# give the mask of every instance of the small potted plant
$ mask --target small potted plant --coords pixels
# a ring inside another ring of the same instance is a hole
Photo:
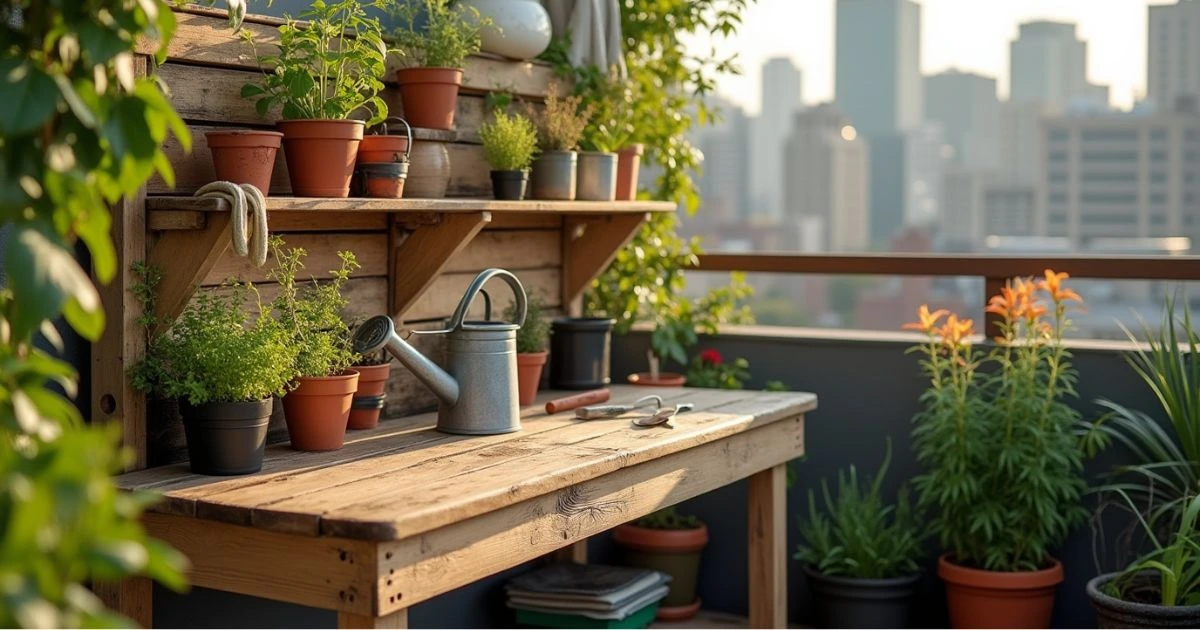
[[[668,593],[662,601],[657,614],[658,619],[675,621],[690,619],[699,611],[701,603],[696,594],[701,554],[708,541],[708,528],[694,516],[679,514],[674,507],[668,507],[630,523],[623,524],[613,529],[613,540],[622,550],[622,561],[624,565],[656,570],[671,576]]]
[[[527,308],[524,324],[517,330],[516,335],[519,405],[531,405],[535,400],[540,384],[544,365],[547,361],[550,326],[544,315],[545,302],[538,295],[529,295],[527,301]],[[517,316],[515,305],[511,305],[506,312],[506,316],[509,321],[515,321]]]
[[[537,148],[537,132],[533,124],[526,118],[519,114],[509,115],[502,111],[496,111],[491,122],[486,122],[480,126],[479,132],[486,158],[492,168],[490,172],[495,199],[504,200],[521,200],[525,198],[529,167]]]
[[[617,66],[611,66],[607,76],[585,84],[584,102],[594,106],[593,114],[583,135],[582,146],[588,150],[579,153],[577,198],[583,200],[631,200],[636,198],[638,173],[644,145],[632,141],[637,129],[634,120],[636,104],[641,97],[639,84],[622,77]]]
[[[815,491],[808,491],[808,513],[799,526],[802,541],[794,557],[802,561],[819,627],[840,628],[907,628],[911,603],[920,574],[919,562],[922,557],[923,524],[910,504],[906,491],[901,489],[894,504],[887,503],[883,496],[882,486],[891,458],[891,442],[889,438],[884,459],[873,479],[860,481],[854,466],[838,473],[836,492],[831,492],[826,479],[821,482],[823,505],[819,507]]]
[[[389,379],[391,370],[390,355],[383,351],[361,356],[353,365],[353,369],[359,373],[358,385],[353,397],[347,428],[357,430],[373,428],[378,425],[379,419],[386,400],[386,386]],[[354,330],[358,326],[350,324],[349,329]]]
[[[284,249],[282,238],[272,238],[271,245],[278,266],[268,274],[279,286],[279,293],[273,303],[273,310],[289,336],[290,343],[298,349],[295,365],[297,377],[295,388],[282,398],[291,445],[299,450],[316,451],[336,450],[343,445],[353,397],[358,387],[359,372],[350,368],[359,358],[352,349],[350,329],[341,316],[348,302],[341,293],[352,272],[359,267],[352,252],[340,251],[341,267],[331,271],[332,281],[299,284],[297,277],[307,252],[301,248]]]
[[[686,376],[686,382],[689,387],[723,389],[743,389],[745,381],[750,378],[748,361],[744,358],[740,357],[731,362],[725,362],[721,354],[716,349],[706,349],[699,352],[688,365]]]
[[[467,57],[479,51],[481,43],[479,29],[488,24],[472,6],[456,7],[448,0],[409,0],[392,5],[391,11],[397,26],[393,34],[396,45],[404,52],[403,67],[396,72],[406,119],[415,127],[448,130],[453,129],[459,89],[462,83],[464,63]]]
[[[529,106],[530,116],[537,124],[539,146],[541,151],[537,159],[533,162],[531,176],[531,197],[535,199],[558,200],[574,200],[576,196],[577,174],[577,148],[592,111],[592,106],[582,106],[582,99],[577,96],[560,97],[558,83],[551,83],[548,89],[543,111],[539,113]]]
[[[264,196],[268,194],[274,169],[277,152],[280,147],[283,134],[276,131],[240,129],[224,131],[210,131],[205,133],[206,141],[212,157],[216,181],[230,181],[237,184],[251,184],[260,190]]]
[[[696,329],[697,323],[693,317],[697,312],[688,301],[682,300],[679,308],[672,309],[668,316],[661,317],[651,335],[651,349],[646,352],[649,371],[628,375],[628,382],[634,385],[664,387],[681,387],[687,383],[687,378],[683,373],[661,371],[663,364],[670,359],[681,365],[686,365],[687,361],[686,355],[688,349],[697,343],[698,337]]]
[[[377,2],[363,3],[356,0],[315,3],[300,16],[308,22],[303,26],[290,19],[279,27],[280,41],[278,55],[258,55],[258,63],[264,70],[260,81],[243,85],[242,97],[254,100],[257,111],[263,116],[278,106],[283,117],[276,125],[283,134],[283,143],[293,195],[318,197],[348,197],[357,153],[366,125],[375,125],[387,116],[387,106],[377,94],[381,90],[387,52],[378,20],[366,13],[367,6],[378,6]],[[369,120],[349,120],[353,114],[365,114]],[[253,46],[253,36],[246,30],[245,37]]]

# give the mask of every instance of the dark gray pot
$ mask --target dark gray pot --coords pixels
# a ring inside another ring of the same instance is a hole
[[[1110,573],[1095,577],[1087,583],[1086,590],[1097,613],[1097,628],[1200,628],[1200,605],[1170,607],[1124,600],[1112,597],[1104,593],[1100,589],[1120,574]],[[1153,572],[1144,572],[1134,579],[1152,590],[1157,588],[1158,575]]]
[[[574,200],[576,196],[576,174],[577,154],[573,151],[548,151],[542,153],[533,163],[531,172],[530,189],[530,198],[540,200]]]
[[[585,151],[579,153],[577,172],[576,199],[592,201],[615,201],[616,192],[618,157],[616,153],[593,152]]]
[[[180,409],[186,435],[189,458],[192,472],[207,475],[238,475],[261,471],[266,441],[269,420],[272,410],[272,399],[268,398],[260,401],[248,402],[217,402],[194,406],[181,400]]]
[[[498,200],[521,200],[525,198],[528,179],[528,170],[492,170],[490,173],[494,196]]]
[[[611,333],[616,320],[603,318],[563,318],[552,321],[550,363],[551,387],[558,389],[581,390],[601,388],[610,384]]]
[[[808,566],[804,567],[814,607],[816,627],[831,628],[907,628],[911,605],[919,575],[888,579],[858,579],[828,576],[819,573]]]

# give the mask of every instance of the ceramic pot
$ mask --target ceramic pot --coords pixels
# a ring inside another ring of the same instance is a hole
[[[269,190],[277,152],[284,134],[274,131],[240,130],[229,131],[209,131],[205,135],[212,157],[216,180],[252,184],[266,196]]]
[[[358,148],[363,136],[364,122],[351,120],[283,120],[276,124],[283,133],[283,143],[292,191],[295,196],[318,197],[348,197]]]
[[[886,579],[859,579],[824,575],[808,566],[803,566],[806,577],[818,627],[829,628],[907,628],[913,598],[920,575]]]
[[[406,186],[409,198],[442,198],[446,196],[450,177],[450,159],[445,143],[427,140],[414,140]]]
[[[350,413],[348,423],[348,429],[368,429],[377,426],[382,409],[387,381],[390,376],[391,362],[382,364],[355,366],[355,370],[360,374]]]
[[[341,375],[324,377],[302,377],[298,379],[298,386],[283,397],[285,418],[292,446],[298,450],[311,451],[326,451],[339,449],[343,446],[353,397],[357,389],[359,373],[352,369]]]
[[[356,193],[361,196],[377,198],[402,198],[409,167],[407,162],[386,162],[384,163],[367,163],[359,164],[356,168],[357,187],[355,186]]]
[[[494,196],[498,200],[523,200],[525,197],[528,179],[528,170],[510,170],[500,171],[494,170],[490,172]]]
[[[612,201],[616,198],[618,154],[613,153],[581,151],[578,158],[576,195],[575,199],[583,201]]]
[[[577,153],[573,151],[545,151],[532,164],[530,184],[530,198],[540,200],[574,200],[576,196],[577,174]]]
[[[453,129],[459,88],[462,82],[463,70],[456,68],[407,68],[396,71],[396,79],[400,90],[405,118],[413,127],[446,130]]]
[[[659,372],[657,378],[653,377],[650,372],[642,372],[628,375],[627,380],[630,384],[640,386],[665,387],[683,387],[686,383],[686,377],[681,374],[669,372]]]
[[[518,394],[519,404],[523,406],[533,404],[537,395],[542,375],[543,369],[548,357],[548,351],[533,353],[517,353]]]
[[[951,627],[957,628],[1049,628],[1056,588],[1064,579],[1062,565],[1055,559],[1051,567],[1037,571],[1003,572],[980,570],[958,565],[948,560],[948,554],[943,554],[938,560],[938,574],[944,582]]]
[[[636,199],[641,157],[644,151],[644,144],[634,144],[618,152],[618,158],[615,200],[628,201]]]
[[[480,29],[481,51],[517,60],[531,60],[546,50],[551,40],[552,28],[548,11],[536,0],[459,0],[459,6],[472,7],[478,10],[480,17],[490,19],[491,24]]]
[[[1182,606],[1165,606],[1126,600],[1113,597],[1103,592],[1102,588],[1117,577],[1119,573],[1111,573],[1098,576],[1089,581],[1086,588],[1093,607],[1097,613],[1097,628],[1200,628],[1200,605]],[[1152,571],[1140,573],[1134,578],[1135,586],[1144,586],[1156,593],[1160,578],[1159,574]]]
[[[702,525],[698,528],[679,530],[668,530],[644,528],[624,523],[613,530],[613,542],[621,548],[622,565],[656,570],[672,576],[668,593],[662,601],[657,615],[659,619],[673,621],[691,619],[698,611],[701,605],[696,593],[701,553],[709,540],[706,526]]]
[[[562,318],[552,321],[551,335],[550,380],[552,388],[574,390],[588,390],[606,387],[610,382],[611,333],[616,320],[604,318]]]
[[[360,164],[408,161],[409,151],[412,135],[411,128],[403,118],[395,117],[389,117],[379,125],[380,134],[365,134],[359,146],[356,162]],[[405,135],[388,135],[388,122],[402,124],[405,130]]]
[[[182,400],[178,406],[184,425],[191,472],[207,475],[237,475],[253,473],[261,470],[267,436],[269,419],[272,413],[273,399],[267,398],[259,401],[243,402],[215,402],[194,406]]]

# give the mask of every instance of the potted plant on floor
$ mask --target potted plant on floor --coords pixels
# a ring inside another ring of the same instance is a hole
[[[477,10],[468,6],[453,6],[449,0],[411,0],[392,5],[391,12],[397,26],[393,34],[396,45],[404,52],[404,67],[396,72],[406,119],[416,128],[453,130],[459,88],[462,82],[465,59],[480,50],[479,28],[487,25],[488,21],[480,18]]]
[[[1082,474],[1084,443],[1076,434],[1080,415],[1063,400],[1073,395],[1077,375],[1062,339],[1071,325],[1067,315],[1068,305],[1081,299],[1062,283],[1068,276],[1047,270],[1043,280],[1016,279],[990,300],[986,310],[999,316],[999,337],[986,355],[972,346],[973,321],[921,306],[919,321],[906,326],[926,334],[926,341],[912,350],[923,355],[922,369],[931,387],[921,398],[925,408],[914,418],[913,441],[917,462],[926,470],[914,480],[920,508],[932,516],[930,525],[945,551],[938,561],[938,573],[945,583],[951,623],[954,627],[1046,627],[1050,622],[1056,586],[1064,579],[1062,565],[1049,554],[1087,514],[1079,501],[1087,486]]]
[[[540,152],[538,158],[533,162],[531,174],[531,197],[535,199],[558,200],[574,200],[576,196],[577,174],[577,155],[576,150],[592,112],[592,106],[582,106],[582,99],[577,96],[560,97],[558,83],[551,83],[548,88],[543,111],[539,112],[527,105],[530,118],[536,122]]]
[[[542,377],[543,368],[547,360],[550,326],[544,315],[545,304],[541,297],[531,293],[527,299],[527,308],[523,325],[516,331],[517,365],[519,405],[530,405],[535,401]],[[518,316],[515,305],[511,305],[506,311],[507,321],[516,321]]]
[[[492,121],[481,124],[479,131],[485,156],[492,169],[490,173],[495,198],[501,200],[523,200],[525,196],[528,179],[528,170],[537,149],[537,130],[527,118],[519,114],[510,115],[500,110],[494,112]]]
[[[656,570],[671,576],[670,589],[658,608],[657,618],[664,620],[686,620],[694,616],[699,610],[701,603],[696,594],[701,554],[708,541],[708,528],[694,516],[679,514],[674,507],[668,507],[633,522],[617,526],[613,531],[613,541],[622,548],[623,565]]]
[[[808,513],[799,526],[802,541],[794,557],[803,562],[818,627],[839,628],[907,628],[911,603],[920,574],[918,562],[924,554],[922,547],[923,524],[910,504],[906,491],[902,488],[894,503],[886,503],[881,488],[891,459],[891,442],[889,438],[885,456],[874,479],[860,480],[853,465],[838,474],[836,492],[831,493],[827,480],[821,482],[823,504],[819,508],[815,491],[808,491]]]
[[[350,329],[341,316],[348,302],[341,293],[352,272],[359,267],[352,252],[339,251],[340,268],[329,271],[332,279],[327,282],[297,283],[306,252],[303,248],[284,249],[282,239],[273,237],[271,245],[277,266],[268,276],[279,284],[279,293],[273,303],[273,310],[298,351],[295,363],[296,385],[283,399],[285,417],[292,446],[300,450],[315,451],[337,450],[343,445],[353,398],[358,386],[359,372],[350,368],[359,358],[352,349]]]
[[[379,97],[388,49],[382,39],[382,29],[377,19],[367,14],[367,7],[379,6],[376,2],[364,3],[355,0],[339,0],[329,3],[317,2],[300,15],[308,24],[300,25],[290,19],[279,27],[280,42],[277,55],[258,55],[258,62],[263,71],[261,80],[243,85],[242,97],[253,100],[259,114],[264,116],[278,106],[283,118],[276,124],[283,133],[283,142],[293,195],[318,197],[347,197],[364,126],[377,124],[387,116],[387,106]],[[349,120],[353,114],[365,114],[368,120]],[[253,45],[253,36],[245,30],[245,38]]]
[[[725,362],[722,356],[716,349],[706,349],[699,352],[688,365],[687,372],[685,376],[688,387],[723,389],[742,389],[745,381],[750,378],[748,361],[740,356],[731,362]]]

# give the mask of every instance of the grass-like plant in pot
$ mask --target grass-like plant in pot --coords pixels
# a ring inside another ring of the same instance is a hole
[[[243,85],[241,96],[255,101],[256,110],[264,117],[278,106],[282,119],[276,124],[283,133],[283,142],[293,195],[316,197],[348,197],[358,148],[366,125],[374,125],[387,117],[387,106],[379,96],[388,51],[379,21],[367,13],[367,8],[380,6],[379,2],[362,2],[358,0],[316,1],[299,16],[307,23],[299,23],[290,19],[278,28],[280,39],[277,55],[258,55],[258,62],[263,71],[261,80]],[[356,114],[366,116],[367,121],[349,119]],[[253,46],[253,36],[247,31],[244,38]]]
[[[534,402],[540,385],[543,369],[548,357],[548,349],[550,330],[550,323],[545,316],[545,301],[538,295],[532,294],[527,297],[527,305],[524,323],[516,332],[517,366],[519,405],[529,405]],[[506,310],[506,318],[510,321],[516,321],[518,315],[515,303]]]
[[[481,43],[479,29],[487,24],[474,7],[453,5],[451,0],[404,0],[391,6],[390,11],[397,27],[392,33],[396,44],[404,53],[404,67],[396,71],[406,118],[414,127],[446,130],[453,129],[459,88],[462,82],[464,65],[467,57],[479,51]]]
[[[613,529],[613,540],[622,550],[622,564],[656,570],[671,575],[670,590],[661,603],[656,617],[665,620],[688,620],[697,613],[701,603],[696,594],[701,554],[708,541],[708,528],[694,516],[679,514],[674,507],[669,507]]]
[[[537,127],[540,152],[532,166],[530,187],[531,197],[535,199],[560,200],[572,200],[576,198],[578,147],[585,128],[592,113],[592,107],[583,105],[580,96],[560,96],[560,86],[556,83],[551,83],[547,91],[543,110],[539,111],[527,104],[527,111]]]
[[[481,125],[479,131],[485,156],[492,168],[490,174],[495,198],[505,200],[522,200],[525,196],[528,179],[529,167],[537,150],[537,131],[532,122],[520,114],[508,114],[499,110],[494,112],[492,120]]]
[[[1079,502],[1087,487],[1082,472],[1086,444],[1077,434],[1079,415],[1064,400],[1075,395],[1076,374],[1062,340],[1069,329],[1068,304],[1082,300],[1063,283],[1068,275],[1047,270],[1043,280],[1016,279],[990,300],[987,311],[1000,316],[1000,334],[986,354],[972,345],[973,322],[942,311],[920,310],[919,321],[906,326],[924,332],[927,341],[911,350],[923,355],[921,367],[931,386],[921,398],[924,408],[914,419],[913,446],[924,472],[913,480],[921,509],[931,516],[931,530],[946,552],[939,558],[938,573],[946,584],[950,621],[954,627],[1046,627],[1050,622],[1056,586],[1064,579],[1062,565],[1049,554],[1088,514]]]
[[[814,490],[808,492],[808,513],[798,524],[802,540],[795,557],[803,562],[818,627],[849,628],[907,627],[911,602],[920,573],[919,561],[924,554],[922,543],[924,526],[910,503],[906,489],[900,490],[893,504],[886,501],[882,486],[892,457],[891,442],[888,438],[885,456],[874,478],[860,478],[854,465],[838,473],[836,491],[832,493],[826,479],[821,482],[821,505]]]
[[[359,373],[350,367],[360,359],[352,349],[350,329],[341,315],[348,303],[342,292],[352,272],[360,267],[352,252],[339,251],[340,268],[329,271],[330,280],[323,282],[298,280],[306,253],[303,248],[285,248],[282,239],[276,237],[270,242],[277,265],[268,276],[279,284],[279,293],[273,303],[273,310],[289,337],[289,342],[298,349],[295,363],[296,387],[283,398],[285,416],[292,445],[299,450],[317,451],[336,450],[343,445],[354,394],[357,390]]]

